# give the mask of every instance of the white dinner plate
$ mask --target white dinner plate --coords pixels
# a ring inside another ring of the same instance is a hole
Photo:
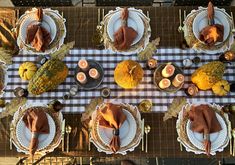
[[[134,138],[136,134],[137,125],[135,120],[131,113],[128,111],[123,109],[124,114],[126,115],[126,119],[122,125],[119,131],[119,135],[121,144],[120,147],[124,147],[128,145]],[[100,138],[104,144],[109,145],[113,136],[113,130],[112,128],[108,128],[100,126],[99,127],[99,123],[98,126],[98,131],[97,131]]]
[[[134,11],[130,10],[129,11],[129,15],[127,23],[128,26],[133,28],[138,34],[134,41],[133,41],[132,45],[136,44],[143,36],[144,32],[144,25],[143,21],[138,13]],[[120,9],[120,11],[113,14],[108,22],[107,28],[107,32],[111,40],[114,41],[114,35],[117,30],[122,26],[122,21],[120,17],[122,12]]]
[[[201,30],[205,27],[209,25],[208,24],[207,10],[203,10],[196,16],[193,22],[193,32],[195,36],[198,40],[200,40],[199,38]],[[215,8],[215,17],[214,15],[215,24],[220,24],[224,26],[224,32],[223,41],[224,41],[229,37],[231,29],[230,27],[230,23],[228,19],[226,14],[220,10],[216,10]],[[218,42],[214,44],[217,45],[221,43],[222,42]]]
[[[57,31],[57,28],[55,23],[53,19],[49,16],[45,14],[43,14],[43,20],[41,24],[41,26],[45,28],[50,34],[51,38],[51,42],[50,43],[55,39]],[[36,21],[33,15],[34,14],[29,14],[24,20],[21,24],[20,29],[20,34],[21,40],[25,43],[27,36],[27,27],[30,25],[34,24],[38,24],[38,21]]]
[[[210,135],[211,147],[211,151],[214,151],[221,147],[224,143],[227,137],[227,127],[225,122],[223,118],[217,113],[216,112],[216,116],[221,126],[222,130],[218,132],[212,133]],[[186,128],[187,134],[189,139],[191,143],[199,149],[204,150],[203,139],[203,134],[202,133],[198,133],[191,130],[190,125],[191,127],[191,122],[192,121],[188,120]]]
[[[46,113],[48,121],[49,129],[49,134],[39,134],[38,141],[39,139],[38,149],[36,150],[41,150],[48,146],[53,140],[54,139],[56,130],[55,123],[54,121],[50,115]],[[28,129],[23,121],[23,116],[18,122],[16,128],[16,136],[19,142],[23,147],[28,149],[31,139],[32,132]]]

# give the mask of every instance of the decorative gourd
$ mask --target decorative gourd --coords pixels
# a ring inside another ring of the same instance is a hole
[[[217,82],[221,80],[225,70],[225,67],[223,63],[219,61],[212,61],[214,62],[210,62],[204,65],[199,68],[192,74],[191,79],[193,83],[197,85],[198,88],[202,90],[206,90],[211,89],[213,85]]]
[[[117,84],[123,88],[128,89],[130,89],[136,87],[141,81],[143,77],[144,73],[143,69],[142,68],[139,63],[136,62],[131,60],[127,60],[123,61],[116,66],[114,73],[114,79]]]
[[[224,80],[221,80],[219,81],[213,85],[212,90],[214,93],[215,94],[219,96],[224,96],[228,94],[230,90],[230,83],[229,85],[228,81]]]
[[[71,42],[67,44],[62,46],[59,50],[51,55],[51,59],[41,66],[31,80],[29,81],[28,88],[29,93],[33,94],[34,95],[39,95],[43,93],[54,89],[65,80],[68,74],[68,68],[64,62],[62,61],[61,61],[64,57],[74,45],[74,42]]]
[[[21,64],[19,68],[19,71],[18,72],[21,78],[21,79],[26,80],[30,80],[36,72],[37,71],[37,67],[36,64],[35,64],[32,62],[25,62]]]

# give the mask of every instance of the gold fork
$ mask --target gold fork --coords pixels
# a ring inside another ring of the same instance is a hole
[[[234,21],[233,13],[231,11],[232,24],[232,33],[234,33],[235,32]]]
[[[182,12],[180,8],[179,11],[179,22],[180,24],[178,28],[178,32],[183,32],[182,21]]]

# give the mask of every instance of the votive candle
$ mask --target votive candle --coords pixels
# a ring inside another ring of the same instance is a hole
[[[87,78],[85,74],[86,73],[80,72],[78,72],[76,76],[77,79],[81,84],[85,84],[87,82]]]

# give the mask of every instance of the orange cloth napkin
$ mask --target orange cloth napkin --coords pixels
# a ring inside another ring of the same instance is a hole
[[[124,8],[121,15],[121,18],[123,22],[121,27],[119,28],[117,32],[115,32],[114,37],[115,38],[114,45],[117,50],[125,50],[129,49],[132,43],[136,37],[138,33],[131,27],[129,27],[127,26],[128,14],[128,9],[126,8]]]
[[[29,147],[29,151],[31,155],[34,155],[35,151],[36,152],[38,145],[38,135],[41,134],[48,134],[49,132],[49,127],[48,120],[46,114],[43,110],[37,109],[31,109],[27,111],[23,118],[23,120],[28,129],[32,132],[32,136],[31,141]]]
[[[206,105],[199,105],[201,106],[192,107],[192,108],[189,112],[189,117],[192,122],[191,126],[191,130],[199,133],[203,133],[208,138],[204,139],[204,144],[205,150],[208,156],[210,153],[211,147],[211,143],[209,138],[209,134],[212,133],[220,131],[222,129],[220,124],[217,119],[215,112],[210,106]]]
[[[44,52],[48,47],[51,41],[51,37],[49,32],[44,28],[41,26],[39,22],[41,22],[43,18],[43,13],[42,9],[38,9],[36,13],[36,20],[38,20],[38,24],[29,25],[27,28],[27,35],[26,42],[27,44],[31,44],[36,50],[37,51],[42,51]]]
[[[209,46],[213,46],[216,42],[222,42],[223,40],[224,30],[224,26],[219,24],[214,24],[214,7],[212,3],[210,1],[208,4],[208,9],[207,7],[208,15],[207,13],[208,19],[211,24],[207,26],[201,30],[199,39],[204,42]]]
[[[100,110],[102,118],[99,120],[99,124],[104,127],[110,128],[114,128],[114,134],[112,139],[109,145],[110,145],[111,150],[115,152],[119,150],[120,149],[120,145],[119,130],[121,126],[124,122],[126,119],[126,115],[123,113],[122,108],[121,106],[110,103],[107,103],[105,107],[101,110]]]

